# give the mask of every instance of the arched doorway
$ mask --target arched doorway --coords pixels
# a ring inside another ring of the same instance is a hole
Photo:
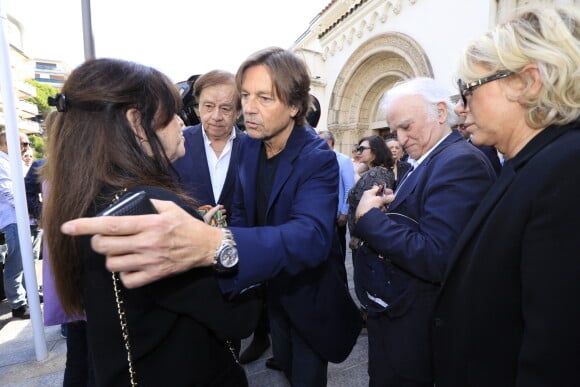
[[[364,43],[355,51],[344,65],[338,76],[330,97],[328,116],[328,128],[335,135],[337,150],[350,155],[351,146],[358,142],[359,138],[371,134],[383,135],[387,133],[384,110],[385,106],[381,103],[385,92],[393,86],[398,81],[418,76],[433,76],[431,65],[423,49],[409,36],[399,33],[387,33],[376,37]]]

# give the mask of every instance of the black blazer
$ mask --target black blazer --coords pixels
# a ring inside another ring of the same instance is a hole
[[[138,385],[143,386],[243,386],[246,381],[224,338],[238,339],[249,336],[254,329],[261,306],[261,300],[257,298],[244,302],[241,298],[230,302],[222,296],[213,268],[209,267],[190,270],[181,274],[163,279],[146,286],[134,289],[121,288],[127,319],[131,349]],[[97,386],[129,386],[127,355],[121,333],[111,275],[105,268],[105,257],[94,252],[90,246],[90,236],[82,239],[81,255],[83,260],[82,282],[87,321],[87,334],[93,361]],[[173,193],[154,187],[137,187],[129,190],[136,192],[143,189],[153,198],[183,203]],[[88,216],[92,215],[105,206],[97,203]],[[191,214],[199,218],[195,210],[189,210]]]
[[[451,266],[436,306],[433,334],[436,383],[438,387],[495,386],[519,386],[523,387],[546,386],[580,386],[580,309],[577,304],[580,293],[580,207],[577,202],[580,197],[580,121],[564,126],[550,126],[537,135],[512,159],[505,162],[498,180],[483,200],[458,241]]]
[[[219,203],[225,206],[228,211],[231,211],[236,178],[238,150],[240,137],[246,134],[236,128],[236,137],[233,141],[231,158],[223,189],[217,203],[215,202],[208,165],[202,131],[201,123],[195,126],[184,128],[183,133],[185,140],[185,155],[173,163],[175,169],[183,189],[201,205],[209,204],[213,206]]]

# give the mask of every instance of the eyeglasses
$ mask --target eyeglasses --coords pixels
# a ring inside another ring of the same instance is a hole
[[[359,153],[365,152],[363,151],[367,149],[372,149],[369,147],[360,146],[356,148],[356,152]]]
[[[457,82],[461,98],[464,106],[467,106],[467,102],[466,97],[472,95],[473,91],[478,87],[484,84],[500,79],[507,77],[514,73],[511,71],[507,70],[505,71],[499,72],[490,76],[482,78],[478,80],[470,82],[466,84],[460,78]]]
[[[21,147],[27,147],[31,145],[30,142],[21,142],[20,145],[21,143]]]

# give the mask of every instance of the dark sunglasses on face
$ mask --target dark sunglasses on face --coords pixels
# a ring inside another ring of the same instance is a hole
[[[360,146],[356,148],[356,152],[359,153],[365,152],[363,151],[367,149],[372,149],[369,147]]]
[[[31,145],[30,142],[22,142],[20,143],[22,147],[27,147]]]
[[[478,80],[467,83],[465,83],[460,79],[458,79],[457,83],[459,90],[460,95],[464,106],[467,106],[467,101],[466,97],[472,95],[473,91],[478,87],[484,84],[500,79],[510,76],[514,72],[507,70],[505,71],[499,72],[490,76],[482,78]]]

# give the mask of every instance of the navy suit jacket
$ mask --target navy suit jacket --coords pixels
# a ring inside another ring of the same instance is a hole
[[[550,126],[538,134],[513,158],[505,162],[498,180],[480,204],[457,243],[445,282],[442,288],[435,311],[434,332],[435,373],[437,386],[448,387],[516,386],[521,387],[576,386],[580,384],[580,309],[577,304],[580,291],[580,233],[578,223],[580,218],[578,169],[580,165],[580,120],[563,126]]]
[[[334,362],[341,362],[348,356],[360,332],[362,321],[358,310],[340,274],[340,266],[343,262],[342,253],[336,230],[336,212],[338,201],[338,166],[335,154],[309,127],[294,127],[283,152],[279,154],[280,159],[267,208],[266,219],[268,226],[253,228],[256,224],[256,184],[259,158],[262,151],[261,141],[246,137],[241,141],[234,203],[230,225],[240,256],[238,272],[233,278],[222,278],[220,282],[223,291],[233,295],[252,285],[267,282],[267,301],[284,309],[293,325],[314,350],[327,360]]]
[[[357,252],[355,263],[355,286],[362,303],[370,306],[369,311],[377,310],[367,296],[367,292],[386,301],[389,305],[382,313],[389,317],[389,325],[384,327],[384,340],[388,342],[389,362],[398,374],[414,380],[428,382],[432,380],[430,348],[430,322],[436,295],[443,280],[452,249],[460,234],[476,207],[495,180],[496,175],[485,155],[463,139],[459,133],[452,131],[407,178],[401,179],[395,200],[390,204],[386,214],[375,208],[360,218],[353,232],[365,242]]]
[[[223,188],[217,204],[214,198],[202,131],[201,123],[195,126],[184,128],[183,133],[185,140],[185,155],[174,162],[173,165],[178,175],[179,181],[183,189],[201,205],[209,204],[213,206],[220,204],[224,205],[228,212],[231,211],[235,182],[239,141],[245,134],[236,128],[236,137],[233,141],[231,159]]]
[[[483,152],[490,161],[491,164],[497,175],[499,175],[501,171],[502,166],[496,148],[492,146],[475,146]]]

